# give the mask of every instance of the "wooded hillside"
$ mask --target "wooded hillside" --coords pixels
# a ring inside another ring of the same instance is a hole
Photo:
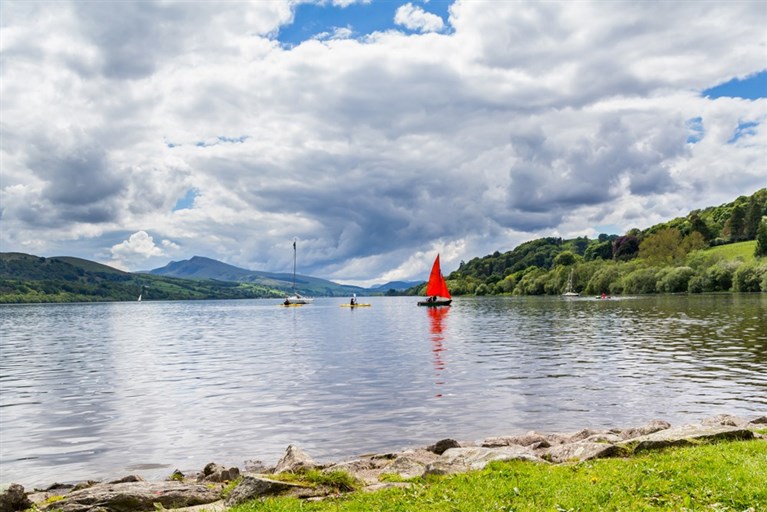
[[[622,294],[680,292],[745,291],[767,291],[767,189],[761,189],[750,196],[742,196],[730,203],[691,212],[686,216],[655,225],[645,230],[633,229],[623,235],[600,234],[595,240],[584,237],[565,239],[551,237],[532,240],[504,253],[498,252],[461,263],[460,268],[447,276],[448,284],[453,294],[503,294],[530,295],[562,293],[572,269],[575,291],[587,294]],[[724,246],[738,249],[738,254],[711,249]],[[423,294],[423,286],[410,290],[415,294]]]

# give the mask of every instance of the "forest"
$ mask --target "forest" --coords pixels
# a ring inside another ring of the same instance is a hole
[[[767,291],[767,189],[761,189],[750,196],[742,196],[730,203],[691,212],[685,217],[680,217],[644,230],[632,229],[622,236],[601,234],[595,239],[584,237],[569,239],[550,237],[532,240],[504,253],[498,252],[461,263],[458,269],[445,277],[453,295],[557,295],[563,292],[571,275],[575,292],[588,295],[608,295],[657,293],[752,292]],[[424,294],[424,285],[408,291],[413,294]]]

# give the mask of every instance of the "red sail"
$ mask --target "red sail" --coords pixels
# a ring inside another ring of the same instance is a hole
[[[440,266],[439,255],[437,255],[432,268],[426,291],[426,296],[435,296],[447,298],[452,298],[441,272]]]

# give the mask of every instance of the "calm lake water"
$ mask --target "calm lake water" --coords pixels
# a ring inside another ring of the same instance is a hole
[[[639,297],[607,300],[547,298],[458,298],[450,309],[418,308],[415,298],[370,297],[371,308],[339,308],[342,299],[317,299],[313,305],[283,309],[276,300],[161,302],[0,306],[0,481],[36,485],[139,474],[147,478],[164,478],[175,469],[200,470],[208,461],[243,466],[250,459],[273,465],[292,442],[320,461],[343,459],[364,453],[427,445],[446,437],[467,440],[537,430],[546,432],[636,426],[657,417],[680,425],[724,412],[746,417],[767,414],[767,294],[741,295]]]

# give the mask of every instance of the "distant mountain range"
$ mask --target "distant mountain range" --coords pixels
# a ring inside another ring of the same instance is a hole
[[[243,298],[282,298],[293,290],[293,274],[261,272],[239,268],[213,259],[196,256],[188,260],[170,263],[164,267],[144,272],[125,272],[103,264],[75,257],[42,257],[21,253],[0,253],[0,303],[114,301],[148,300],[232,299]],[[408,282],[393,282],[370,288],[343,285],[319,278],[296,275],[296,289],[299,293],[316,297],[333,296],[397,294],[415,284]]]
[[[188,279],[211,279],[221,281],[248,283],[289,291],[293,288],[293,273],[275,273],[245,269],[231,265],[207,257],[195,256],[190,259],[171,262],[163,267],[147,271],[148,274]],[[404,290],[420,283],[416,282],[396,281],[368,288],[340,284],[327,280],[297,274],[295,286],[299,293],[316,296],[346,296],[353,293],[364,294],[379,294],[386,293],[391,290],[398,291]]]

